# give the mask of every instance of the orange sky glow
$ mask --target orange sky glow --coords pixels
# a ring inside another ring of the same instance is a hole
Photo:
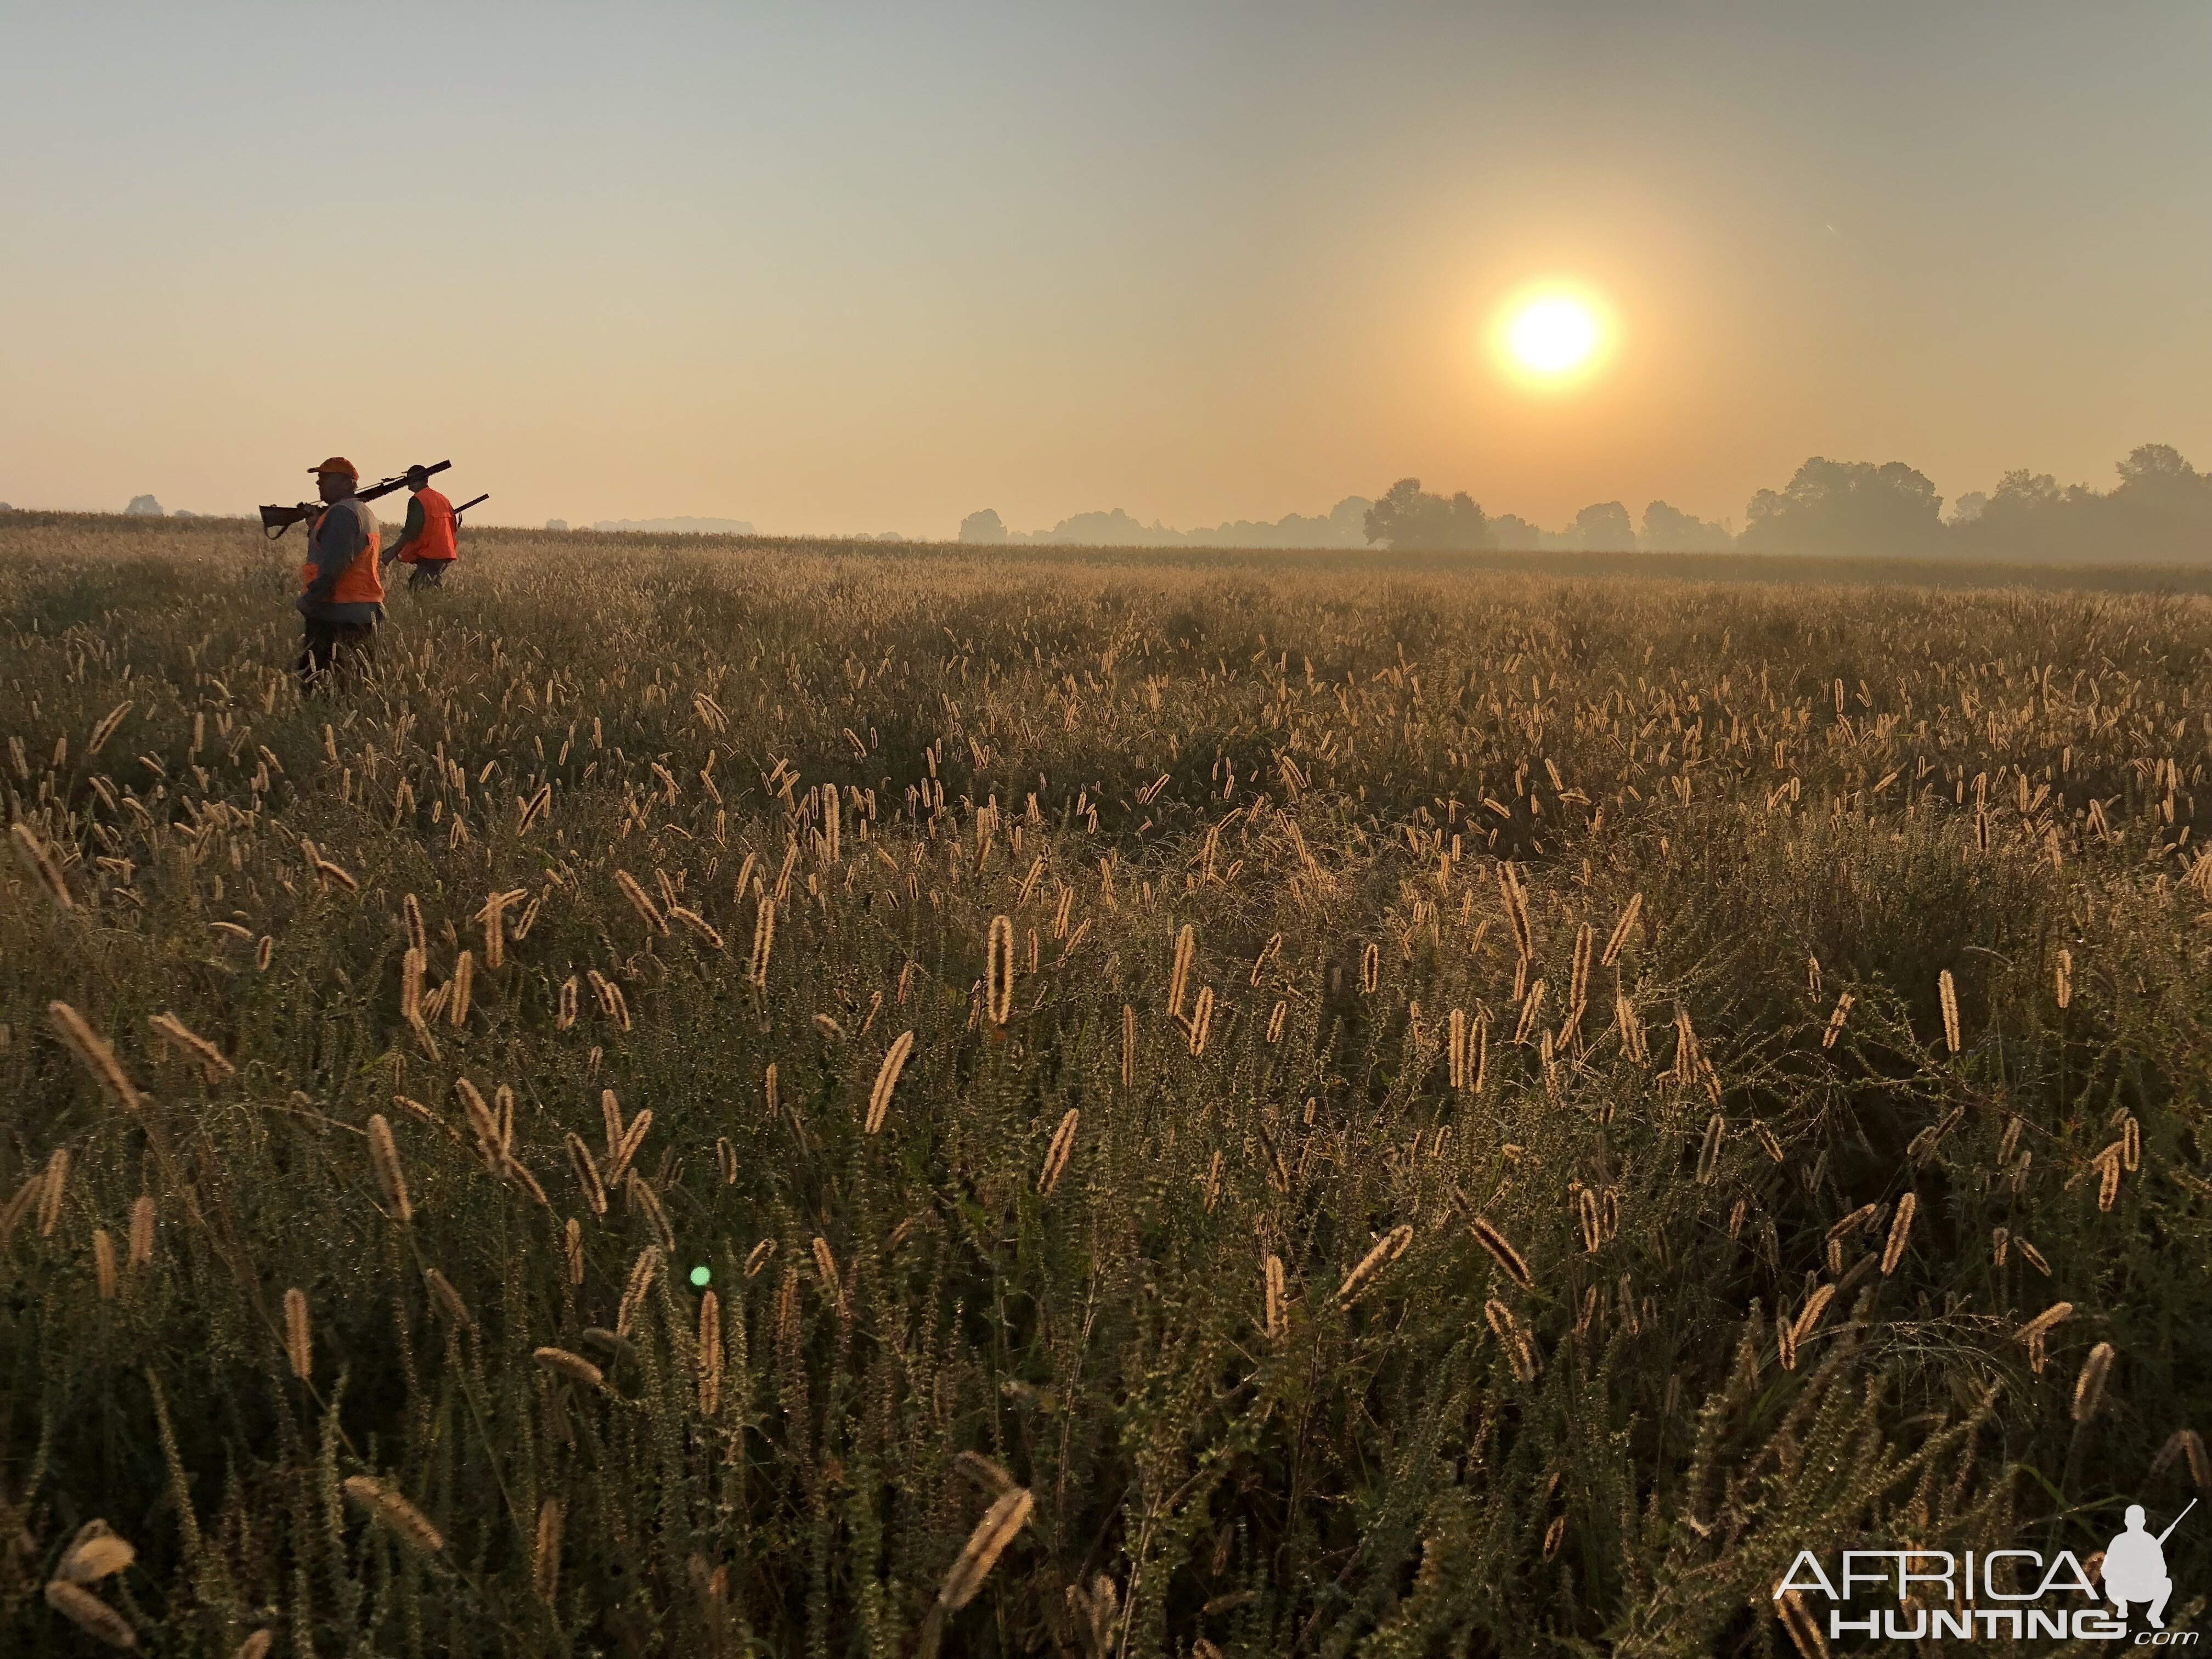
[[[2203,191],[2212,11],[2179,4],[2099,12],[2044,3],[1910,9],[1611,7],[930,9],[392,9],[369,39],[343,14],[216,4],[180,11],[52,8],[15,20],[0,75],[9,258],[0,264],[0,500],[112,511],[138,491],[201,512],[288,497],[308,462],[337,450],[374,473],[451,456],[454,482],[509,523],[692,514],[745,519],[767,531],[943,535],[985,506],[1021,529],[1113,506],[1179,527],[1322,511],[1408,475],[1547,526],[1608,499],[1732,519],[1808,455],[1912,463],[1953,497],[2022,465],[2105,487],[2118,455],[2160,440],[2212,466],[2212,198]],[[1499,352],[1500,318],[1533,292],[1583,295],[1598,338],[1577,373],[1533,376]]]

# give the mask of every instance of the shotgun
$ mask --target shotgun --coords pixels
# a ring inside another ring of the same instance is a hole
[[[279,539],[290,526],[313,520],[325,510],[326,503],[301,503],[289,507],[263,505],[258,508],[266,539]],[[357,499],[367,501],[378,499],[405,486],[407,474],[404,472],[355,492]],[[420,469],[425,475],[434,475],[451,468],[450,459]]]

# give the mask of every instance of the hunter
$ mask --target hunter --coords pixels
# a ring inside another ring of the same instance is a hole
[[[377,628],[385,615],[379,558],[380,527],[370,507],[358,498],[359,471],[345,458],[332,456],[313,469],[324,508],[311,522],[307,561],[302,568],[303,591],[295,605],[305,619],[305,639],[298,668],[304,685],[312,690],[326,678],[343,680],[373,665]]]
[[[428,470],[419,465],[410,468],[404,478],[411,497],[402,532],[383,556],[386,566],[395,559],[410,567],[408,583],[410,591],[441,586],[447,569],[457,556],[458,518],[448,497],[429,486]]]

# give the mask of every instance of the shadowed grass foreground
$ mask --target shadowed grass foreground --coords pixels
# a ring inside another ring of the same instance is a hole
[[[2199,598],[1661,583],[1271,565],[706,548],[563,563],[564,538],[480,538],[443,593],[397,596],[370,684],[302,701],[285,558],[234,527],[151,532],[75,520],[0,530],[0,760],[13,830],[0,917],[0,1646],[228,1655],[264,1631],[276,1653],[1701,1654],[1786,1650],[1771,1591],[1800,1548],[2100,1549],[2131,1500],[2166,1517],[2208,1487],[2207,1034],[2212,870],[2192,830],[2212,730],[2212,608]],[[2186,1528],[2171,1543],[2175,1624],[2192,1621],[2211,1558]]]

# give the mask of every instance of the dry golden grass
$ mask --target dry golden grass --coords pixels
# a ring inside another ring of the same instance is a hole
[[[2212,733],[2212,608],[2194,597],[1667,585],[1310,561],[652,544],[475,533],[447,591],[397,598],[369,684],[303,702],[286,672],[294,629],[280,557],[233,526],[9,520],[0,530],[1,725],[11,850],[0,866],[0,1650],[125,1639],[162,1650],[592,1651],[1225,1655],[1819,1650],[1818,1609],[1771,1595],[1796,1551],[1890,1537],[1953,1552],[2113,1531],[2126,1501],[2168,1515],[2212,1483],[2206,1096],[2212,1051],[2212,870],[2193,821]],[[76,1583],[128,1545],[70,1546],[74,1516],[130,1516],[134,1560]],[[2208,1571],[2187,1528],[2172,1540],[2179,1583]]]
[[[75,1583],[58,1578],[45,1585],[45,1598],[47,1605],[88,1634],[108,1645],[127,1649],[137,1647],[136,1633],[127,1620],[93,1593]]]
[[[415,1505],[399,1493],[386,1487],[372,1477],[353,1476],[342,1482],[345,1496],[362,1507],[374,1521],[412,1547],[426,1554],[435,1554],[444,1549],[444,1540],[439,1531]]]

